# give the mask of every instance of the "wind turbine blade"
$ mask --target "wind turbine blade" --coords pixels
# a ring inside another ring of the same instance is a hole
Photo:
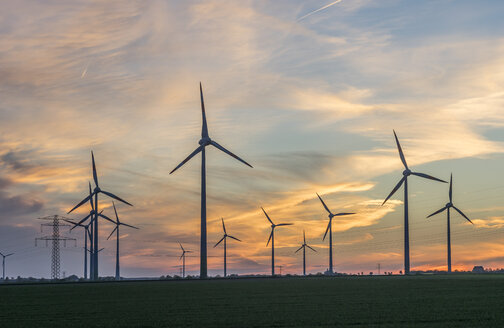
[[[273,228],[271,232],[266,246],[268,246],[272,237],[273,233]]]
[[[341,212],[343,213],[338,213],[333,216],[339,216],[352,215],[357,213],[353,213]]]
[[[266,212],[262,206],[261,208],[263,211],[269,222],[274,225],[274,224]]]
[[[187,162],[193,157],[201,151],[203,150],[204,146],[201,145],[188,156],[176,167],[170,172],[170,174],[174,173],[176,170],[182,166]]]
[[[227,234],[224,222],[223,218],[221,218],[222,222],[223,230],[225,234]]]
[[[329,230],[331,224],[331,220],[330,220],[326,229],[325,233],[323,237],[323,239],[324,241]]]
[[[450,180],[449,194],[449,198],[451,204],[452,202],[452,175],[451,173]]]
[[[275,225],[277,226],[289,226],[294,224],[292,223],[282,223],[280,224]]]
[[[408,169],[408,166],[406,162],[405,157],[404,155],[401,147],[397,136],[395,132],[395,130],[393,130],[394,135],[397,146],[399,152],[400,158],[405,168]]]
[[[310,246],[308,245],[305,246],[307,247],[316,252],[318,252]]]
[[[248,166],[252,168],[253,168],[250,164],[245,161],[222,146],[216,142],[212,140],[210,143],[215,147],[220,150],[234,158]]]
[[[96,167],[95,162],[94,155],[93,151],[91,151],[92,155],[92,165],[93,173],[93,177],[95,184],[97,187],[99,186],[98,181]]]
[[[133,205],[117,196],[109,192],[102,190],[100,192],[108,196],[124,203],[130,206],[134,206]]]
[[[228,237],[238,241],[241,242],[243,242],[241,240],[237,238],[230,235],[228,235]]]
[[[332,214],[328,207],[327,207],[325,203],[322,199],[320,195],[317,194],[319,193],[316,193],[321,202],[326,210],[329,214]]]
[[[444,207],[436,211],[428,216],[426,217],[429,218],[446,210],[446,207]]]
[[[184,253],[180,256],[179,260],[180,260],[184,257]]]
[[[117,212],[114,201],[112,201],[115,214],[117,222],[118,223],[120,223]]]
[[[467,220],[472,224],[474,223],[462,212],[462,211],[457,208],[458,207],[453,206],[454,209]]]
[[[303,239],[305,245],[306,243],[305,230],[303,230]]]
[[[442,180],[429,175],[423,173],[413,172],[410,174],[414,175],[428,179],[440,182],[447,183],[447,181]]]
[[[140,228],[127,224],[121,222],[121,223],[118,224],[121,225],[136,229],[138,230]]]
[[[101,217],[102,217],[102,218],[107,220],[115,225],[117,225],[116,222],[115,222],[105,215],[102,214],[103,211],[102,211],[97,215]]]
[[[386,203],[389,198],[393,196],[393,195],[401,186],[404,181],[405,181],[406,177],[404,175],[403,178],[399,181],[391,192],[387,197],[382,204],[382,206]]]
[[[200,81],[200,95],[201,101],[202,119],[202,138],[208,137],[208,131],[206,117],[204,102],[203,92],[202,89],[202,85]]]
[[[74,225],[70,230],[70,231],[74,229],[74,228],[78,226],[82,226],[82,223],[88,219],[91,215],[92,214],[88,214],[87,216],[82,219],[78,223],[74,223]]]
[[[117,229],[117,225],[112,231],[108,237],[107,238],[108,241],[109,239],[114,233]]]
[[[225,238],[225,236],[221,238],[214,246],[214,248],[220,244]]]
[[[185,251],[182,245],[179,243],[180,247],[181,248],[184,253]]]
[[[304,247],[304,245],[303,245],[294,252],[296,253]]]
[[[15,253],[11,253],[6,255],[4,256],[7,257],[13,255]]]
[[[94,203],[92,195],[93,195],[91,187],[91,184],[88,180],[89,185],[89,189],[90,201],[92,210],[94,211]]]
[[[93,195],[94,194],[92,194],[88,196],[79,203],[73,208],[69,211],[66,213],[68,214],[72,212],[79,207],[88,201]]]

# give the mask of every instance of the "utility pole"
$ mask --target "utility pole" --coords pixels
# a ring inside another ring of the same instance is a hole
[[[58,215],[49,216],[38,218],[39,220],[52,221],[49,223],[45,223],[41,224],[41,232],[43,232],[43,227],[48,226],[53,228],[53,232],[52,235],[35,238],[35,246],[37,246],[37,240],[43,240],[46,242],[46,246],[48,245],[48,241],[52,241],[51,269],[51,279],[56,280],[60,278],[60,241],[64,241],[64,247],[66,247],[66,241],[71,240],[75,241],[75,248],[76,246],[76,239],[67,237],[60,236],[60,227],[71,226],[67,224],[59,222],[63,220],[67,220],[69,219]]]
[[[377,265],[378,275],[380,275],[381,271],[381,265],[379,262]]]

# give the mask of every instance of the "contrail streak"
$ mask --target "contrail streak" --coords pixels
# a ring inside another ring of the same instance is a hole
[[[337,0],[320,8],[309,13],[301,17],[297,20],[298,22],[318,12],[328,8],[344,0]]]

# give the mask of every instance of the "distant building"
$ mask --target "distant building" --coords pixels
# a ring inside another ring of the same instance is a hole
[[[485,271],[483,266],[474,266],[472,270],[473,273],[484,273]]]

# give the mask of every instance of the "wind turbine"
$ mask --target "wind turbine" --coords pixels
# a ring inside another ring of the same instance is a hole
[[[186,251],[180,243],[179,244],[182,251],[182,255],[181,255],[179,260],[182,259],[183,261],[183,278],[185,278],[185,259],[186,255],[184,254],[188,253],[192,253],[192,251]]]
[[[299,250],[303,249],[303,276],[306,276],[306,247],[307,247],[312,250],[312,251],[317,252],[316,250],[309,246],[306,242],[305,232],[303,229],[303,243],[301,247],[295,251],[296,254]]]
[[[223,218],[222,219],[221,217],[224,234],[224,235],[214,246],[214,248],[219,245],[223,240],[224,242],[224,277],[228,276],[227,275],[227,238],[231,238],[240,242],[241,242],[241,240],[232,236],[227,234]]]
[[[70,220],[65,219],[64,221],[74,225],[74,227],[79,226],[84,228],[85,229],[84,233],[85,239],[83,250],[84,248],[84,279],[88,280],[87,279],[87,254],[90,250],[92,247],[92,241],[91,236],[92,238],[92,233],[90,229],[92,229],[92,223],[94,219],[93,219],[87,224],[78,223]],[[88,237],[91,244],[91,245],[88,249]]]
[[[89,214],[78,222],[68,221],[70,220],[64,220],[74,225],[70,230],[71,231],[78,226],[84,227],[88,235],[85,234],[85,242],[84,263],[85,279],[87,279],[87,252],[91,253],[90,254],[90,278],[94,277],[94,265],[93,256],[94,252],[93,245],[93,223],[95,220],[96,216],[100,217],[112,223],[116,223],[115,222],[103,214],[103,210],[97,213],[94,206],[93,197],[93,193],[91,188],[91,184],[89,181],[89,201],[91,208]],[[88,251],[87,247],[87,238],[89,234],[89,242],[90,246]],[[86,225],[83,223],[90,218],[90,222]]]
[[[14,254],[15,253],[12,253],[4,255],[4,254],[0,252],[1,257],[2,255],[3,261],[2,259],[3,275],[3,281],[5,281],[5,258]]]
[[[329,274],[333,274],[333,256],[332,235],[332,221],[333,217],[338,216],[343,216],[355,214],[356,213],[348,213],[344,212],[335,214],[332,213],[326,205],[320,196],[316,193],[319,199],[326,210],[329,214],[328,216],[329,218],[329,222],[324,235],[323,240],[325,240],[325,238],[329,231]]]
[[[449,201],[444,207],[426,217],[429,218],[446,210],[447,212],[447,257],[448,273],[451,273],[451,243],[450,220],[450,208],[454,209],[468,221],[472,224],[474,223],[463,213],[463,212],[453,205],[452,198],[452,175],[450,176],[449,197]]]
[[[412,175],[440,182],[447,183],[446,181],[439,179],[423,173],[413,172],[410,170],[408,166],[397,136],[394,130],[393,131],[398,150],[401,161],[403,164],[405,169],[403,172],[403,176],[387,197],[382,204],[382,207],[386,202],[401,186],[404,182],[404,241],[405,245],[404,254],[404,260],[405,274],[409,274],[410,270],[409,237],[408,205],[408,177]]]
[[[107,239],[107,240],[112,236],[115,231],[116,233],[116,271],[115,278],[116,280],[120,280],[120,267],[119,260],[120,254],[119,241],[120,239],[119,226],[122,225],[126,226],[131,228],[138,229],[137,227],[120,222],[115,205],[114,201],[112,201],[115,214],[116,218],[115,227],[110,234]]]
[[[275,256],[274,249],[274,232],[276,227],[281,226],[285,226],[292,225],[294,224],[288,223],[274,224],[264,209],[264,208],[261,207],[266,217],[271,224],[271,232],[266,246],[268,246],[271,240],[272,250],[272,257],[271,261],[272,269],[272,276],[276,275],[275,274],[275,265],[274,254]]]
[[[170,172],[170,174],[174,173],[179,168],[200,152],[202,153],[201,178],[201,218],[200,263],[200,278],[207,278],[207,242],[206,219],[206,166],[205,147],[211,145],[248,166],[252,167],[251,165],[222,146],[210,138],[208,132],[203,96],[202,87],[200,81],[200,92],[202,116],[202,129],[201,138],[199,141],[199,146],[192,153]]]
[[[95,183],[95,187],[91,194],[84,199],[68,212],[67,215],[94,197],[94,214],[93,239],[93,249],[91,255],[93,265],[92,266],[92,279],[97,281],[98,277],[98,254],[99,250],[98,243],[98,216],[103,216],[98,210],[98,195],[101,193],[112,198],[122,202],[130,206],[134,206],[128,202],[109,192],[101,189],[99,186],[96,168],[93,151],[91,151],[92,156],[92,160],[93,178]]]

